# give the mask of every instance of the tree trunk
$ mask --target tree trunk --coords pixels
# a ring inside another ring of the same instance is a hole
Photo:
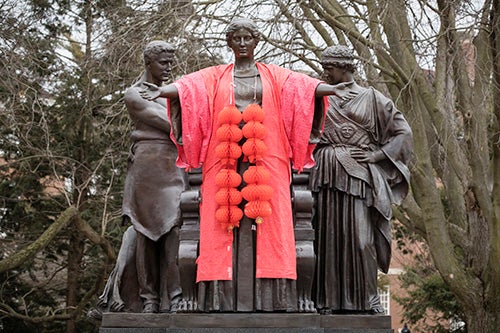
[[[465,312],[465,320],[467,324],[467,333],[494,333],[498,332],[498,318],[494,319],[499,315],[481,307],[476,309],[471,309]]]
[[[82,237],[80,232],[76,228],[72,228],[70,235],[68,254],[67,283],[67,309],[70,313],[77,308],[79,299],[79,285],[80,287],[79,278],[81,277],[82,271],[81,265],[84,251],[84,240]],[[72,319],[67,321],[67,333],[78,333],[76,326],[76,318],[72,315]]]

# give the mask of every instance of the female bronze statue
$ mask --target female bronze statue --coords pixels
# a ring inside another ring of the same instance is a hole
[[[392,102],[375,89],[362,87],[353,80],[353,73],[355,69],[354,56],[351,50],[345,46],[328,47],[323,53],[322,60],[326,81],[331,84],[345,83],[346,98],[341,99],[336,96],[329,96],[329,107],[325,121],[324,132],[314,154],[316,163],[311,173],[311,186],[317,207],[313,225],[316,230],[316,305],[323,314],[352,312],[383,313],[377,289],[377,267],[387,273],[391,256],[390,233],[391,204],[400,204],[408,192],[409,178],[408,164],[412,150],[412,132],[402,113],[397,110]]]
[[[200,244],[197,265],[197,281],[200,285],[199,306],[203,311],[297,311],[297,299],[294,285],[296,277],[296,260],[290,192],[291,164],[298,170],[313,165],[312,150],[319,137],[324,114],[322,97],[332,94],[343,94],[342,90],[309,77],[277,66],[255,62],[254,51],[259,41],[259,33],[253,21],[246,19],[235,19],[227,26],[226,39],[235,56],[235,63],[206,68],[185,76],[173,84],[161,87],[152,87],[142,95],[149,100],[160,96],[180,100],[181,114],[171,113],[174,137],[178,147],[180,167],[195,168],[202,167],[202,179],[200,213]],[[253,129],[247,132],[243,126],[251,123]],[[242,136],[235,127],[243,131]]]

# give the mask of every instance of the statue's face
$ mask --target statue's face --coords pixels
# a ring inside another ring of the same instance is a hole
[[[249,58],[254,56],[254,51],[258,43],[258,40],[252,36],[249,30],[243,29],[239,29],[232,34],[228,42],[229,47],[233,50],[236,58]]]
[[[339,68],[329,64],[323,64],[323,68],[324,72],[323,76],[325,81],[330,84],[336,84],[340,83],[344,81],[344,75],[347,71],[345,69]]]
[[[162,52],[155,57],[147,66],[151,74],[154,81],[158,84],[165,81],[169,80],[172,68],[173,63],[174,59],[174,55],[166,52]]]
[[[341,126],[341,133],[342,137],[346,138],[347,139],[351,138],[354,134],[355,133],[355,129],[352,125],[348,124],[344,124],[346,125]]]

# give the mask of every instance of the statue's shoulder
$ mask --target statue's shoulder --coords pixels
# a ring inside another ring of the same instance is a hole
[[[280,85],[284,83],[290,76],[290,75],[295,73],[291,70],[274,64],[268,64],[257,62],[257,66],[262,78],[271,78]]]
[[[373,94],[375,97],[376,98],[382,101],[385,101],[390,100],[387,96],[383,94],[383,93],[372,86],[369,86],[364,89],[369,89]]]
[[[275,64],[269,64],[265,63],[257,62],[257,67],[260,69],[265,69],[271,72],[276,73],[282,73],[287,72],[285,73],[290,73],[292,72],[291,70],[280,66]]]
[[[377,109],[392,113],[393,112],[398,110],[395,107],[394,103],[391,98],[390,98],[380,91],[371,86],[368,86],[370,87],[366,88],[371,90],[373,94]]]
[[[125,105],[130,108],[139,103],[144,103],[145,101],[142,97],[139,92],[141,88],[145,88],[142,84],[141,82],[137,82],[125,90],[123,98],[124,98]]]
[[[221,77],[224,73],[232,68],[232,65],[217,65],[204,68],[194,72],[189,73],[184,75],[178,80],[175,82],[196,82],[200,80],[200,79],[205,80],[212,80],[216,78]]]
[[[139,94],[139,89],[140,89],[138,85],[134,84],[125,90],[124,95],[124,99],[126,103],[128,101],[126,100],[134,99],[141,96]]]
[[[140,85],[136,84],[134,84],[126,89],[124,93],[125,96],[129,95],[133,95],[138,94],[140,87]]]
[[[234,66],[231,64],[223,64],[219,65],[216,65],[207,67],[200,70],[198,72],[203,74],[205,75],[210,74],[208,75],[213,74],[218,75],[216,74],[222,73],[232,68]]]

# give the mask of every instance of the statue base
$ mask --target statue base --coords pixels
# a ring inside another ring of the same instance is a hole
[[[250,333],[254,332],[263,333],[395,333],[391,328],[391,316],[371,315],[334,315],[274,313],[187,313],[165,314],[119,313],[104,313],[99,333],[217,333]]]

